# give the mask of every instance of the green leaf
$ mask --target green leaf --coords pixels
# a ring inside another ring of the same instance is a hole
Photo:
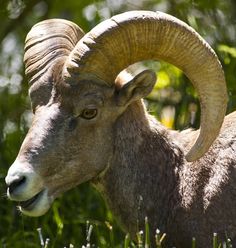
[[[232,47],[222,44],[218,46],[218,50],[219,52],[223,52],[228,54],[235,58],[236,58],[236,48],[234,47]]]

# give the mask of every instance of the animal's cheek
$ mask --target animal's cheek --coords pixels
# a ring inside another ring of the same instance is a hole
[[[54,197],[54,198],[66,191],[75,187],[82,183],[87,181],[91,179],[94,175],[93,176],[93,171],[91,171],[82,164],[78,163],[76,164],[71,161],[66,164],[62,170],[58,171],[58,173],[50,176],[50,177],[45,178],[45,186],[49,191],[49,195]]]

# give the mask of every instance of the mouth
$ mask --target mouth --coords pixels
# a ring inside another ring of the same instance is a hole
[[[41,191],[37,194],[31,198],[25,201],[20,201],[18,204],[20,208],[21,211],[29,211],[33,210],[40,200],[40,199],[43,195],[44,191],[43,190]]]
[[[49,197],[48,195],[48,191],[46,188],[35,195],[31,198],[25,201],[21,201],[18,203],[19,209],[22,213],[28,216],[34,217],[38,217],[41,216],[46,213],[49,209],[53,201],[53,197]]]

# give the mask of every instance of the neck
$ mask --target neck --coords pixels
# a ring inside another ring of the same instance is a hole
[[[177,191],[178,181],[177,171],[182,162],[182,153],[168,137],[168,131],[155,120],[147,114],[146,110],[142,102],[134,102],[126,111],[117,122],[114,132],[115,133],[114,142],[114,153],[110,162],[109,167],[103,175],[95,184],[103,194],[113,212],[117,215],[126,230],[135,235],[138,228],[142,228],[141,226],[137,227],[138,222],[143,223],[145,216],[150,216],[151,220],[151,229],[159,228],[165,231],[168,224],[169,214],[174,212],[172,208],[176,207],[178,195]]]

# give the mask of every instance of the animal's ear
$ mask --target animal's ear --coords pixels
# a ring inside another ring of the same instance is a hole
[[[137,75],[131,80],[127,83],[125,84],[119,89],[117,97],[117,103],[120,107],[121,106],[127,105],[134,101],[138,100],[145,97],[151,92],[156,81],[156,75],[153,71],[149,70],[145,70]]]

